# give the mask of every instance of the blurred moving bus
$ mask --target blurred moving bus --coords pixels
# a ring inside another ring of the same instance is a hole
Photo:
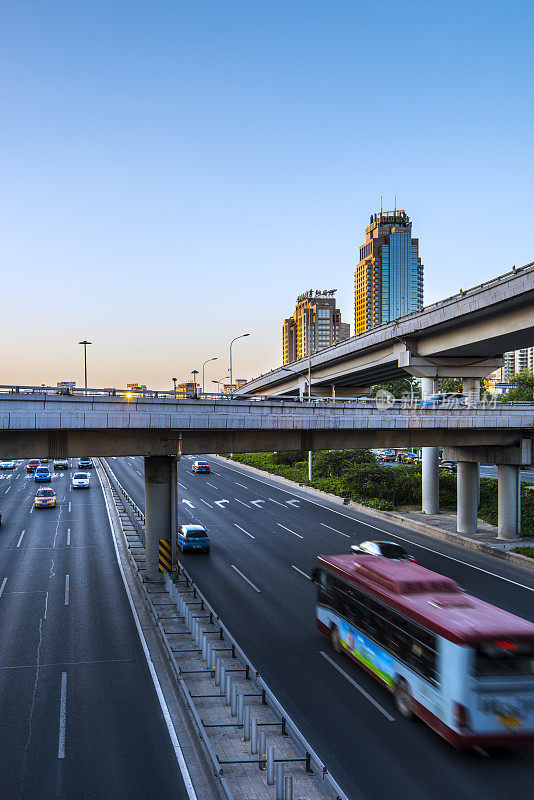
[[[393,562],[378,556],[363,554],[320,556],[311,578],[317,586],[317,626],[330,640],[335,652],[348,654],[393,693],[398,711],[406,717],[418,716],[451,744],[462,749],[497,746],[511,746],[534,741],[534,624],[467,594],[452,580],[411,562]]]

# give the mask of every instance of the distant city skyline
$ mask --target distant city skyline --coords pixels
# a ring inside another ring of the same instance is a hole
[[[398,203],[414,220],[425,270],[425,305],[534,260],[530,225],[517,223],[523,209],[529,209],[534,175],[532,139],[534,108],[530,63],[533,4],[518,0],[513,15],[499,2],[432,4],[415,0],[402,7],[384,0],[380,7],[344,0],[332,5],[310,0],[266,5],[243,2],[188,4],[161,2],[71,4],[61,0],[44,5],[8,1],[2,8],[2,92],[0,224],[4,345],[0,359],[0,383],[23,384],[75,380],[83,386],[82,339],[93,342],[87,353],[89,385],[120,386],[135,380],[150,387],[170,387],[173,375],[184,381],[210,357],[205,381],[227,376],[229,340],[247,331],[252,335],[234,345],[234,376],[250,378],[281,364],[280,325],[303,286],[335,286],[343,320],[353,322],[353,271],[370,210]]]

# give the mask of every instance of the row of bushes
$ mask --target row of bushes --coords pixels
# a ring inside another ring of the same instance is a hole
[[[379,463],[371,452],[366,450],[317,451],[312,457],[313,481],[308,481],[308,469],[307,452],[299,451],[268,453],[234,454],[234,460],[306,485],[382,510],[391,510],[401,507],[421,507],[421,466],[399,465],[393,468]],[[497,480],[482,477],[479,518],[492,524],[497,525]],[[449,473],[440,473],[440,507],[447,509],[456,509],[456,476]],[[522,490],[522,532],[524,536],[534,535],[534,493]]]

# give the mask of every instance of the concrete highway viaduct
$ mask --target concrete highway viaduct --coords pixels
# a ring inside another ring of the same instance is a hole
[[[118,456],[145,456],[146,536],[147,575],[152,579],[158,579],[158,541],[176,529],[176,460],[180,454],[391,447],[445,447],[445,456],[458,459],[458,532],[476,532],[479,481],[477,467],[480,461],[498,464],[499,537],[512,539],[520,535],[520,468],[533,462],[534,404],[479,405],[464,409],[404,408],[402,404],[390,407],[363,400],[317,400],[240,398],[196,399],[110,397],[106,396],[60,396],[39,391],[28,393],[14,390],[0,394],[0,459]],[[426,481],[437,494],[438,471]]]

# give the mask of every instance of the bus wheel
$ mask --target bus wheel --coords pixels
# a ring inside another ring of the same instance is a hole
[[[402,677],[397,680],[395,691],[395,704],[401,715],[407,719],[411,719],[414,715],[413,708],[413,701],[408,685]]]
[[[342,653],[343,650],[337,626],[333,625],[330,631],[330,641],[333,648],[336,653]]]

